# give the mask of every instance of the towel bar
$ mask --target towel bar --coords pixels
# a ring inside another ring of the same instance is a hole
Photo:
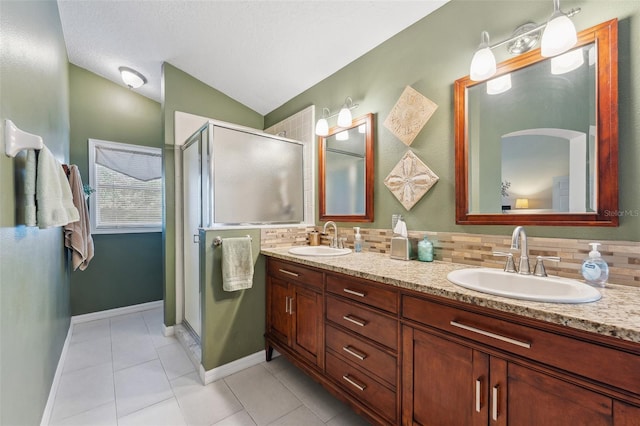
[[[213,246],[216,247],[220,246],[223,242],[223,241],[222,237],[218,236],[216,236],[213,241]],[[252,240],[252,237],[249,235],[245,236],[250,239],[248,240]]]
[[[21,150],[28,149],[35,149],[40,150],[44,146],[42,137],[26,132],[20,129],[9,119],[5,119],[5,152],[8,157],[15,157]]]

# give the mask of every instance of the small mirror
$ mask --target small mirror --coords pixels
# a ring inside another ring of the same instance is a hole
[[[373,113],[353,120],[351,127],[346,128],[338,127],[331,128],[327,137],[319,137],[319,174],[318,178],[319,192],[319,217],[321,221],[332,220],[346,222],[373,222],[373,184],[374,180],[373,159]]]
[[[460,224],[577,225],[617,226],[619,218],[611,212],[617,211],[617,20],[612,20],[580,32],[576,46],[568,52],[552,58],[543,58],[538,49],[499,64],[496,76],[486,81],[476,82],[467,77],[457,80],[455,86],[456,176],[456,221]]]

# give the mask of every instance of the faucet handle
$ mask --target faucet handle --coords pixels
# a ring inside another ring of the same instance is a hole
[[[513,254],[511,253],[494,251],[493,254],[495,256],[505,257],[507,258],[506,263],[504,269],[505,272],[510,272],[514,273],[516,272],[515,265],[513,258]]]
[[[548,276],[544,265],[543,260],[547,260],[557,262],[561,261],[560,257],[554,256],[537,256],[536,258],[536,262],[534,270],[534,275],[537,276],[542,277],[546,277]]]

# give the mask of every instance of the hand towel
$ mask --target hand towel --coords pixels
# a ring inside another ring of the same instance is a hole
[[[248,237],[240,237],[238,238],[224,238],[222,245],[222,267],[223,289],[226,291],[234,291],[251,288],[253,283],[254,266],[251,245],[251,239]]]
[[[36,152],[32,149],[28,149],[27,153],[25,171],[24,196],[24,222],[26,226],[36,226],[36,206],[35,202],[36,190]]]
[[[71,189],[61,165],[55,158],[48,148],[45,145],[40,151],[37,163],[36,189],[37,211],[37,221],[39,228],[43,228],[59,226],[63,226],[69,223],[79,220],[79,212],[73,204]]]
[[[90,228],[89,215],[84,191],[80,173],[76,165],[70,165],[69,183],[73,198],[73,204],[77,209],[80,216],[79,220],[68,224],[64,227],[65,237],[65,246],[72,250],[72,266],[74,271],[79,268],[82,272],[86,269],[94,255],[94,246]]]

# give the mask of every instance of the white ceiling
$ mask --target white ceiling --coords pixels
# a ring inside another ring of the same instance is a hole
[[[61,21],[70,62],[120,84],[118,66],[128,66],[137,70],[147,77],[149,83],[136,91],[159,102],[161,95],[161,64],[166,61],[263,115],[268,113],[443,5],[449,0],[375,0],[371,1],[313,0],[284,1],[276,0],[228,1],[216,0],[201,1],[187,0],[58,0]]]

